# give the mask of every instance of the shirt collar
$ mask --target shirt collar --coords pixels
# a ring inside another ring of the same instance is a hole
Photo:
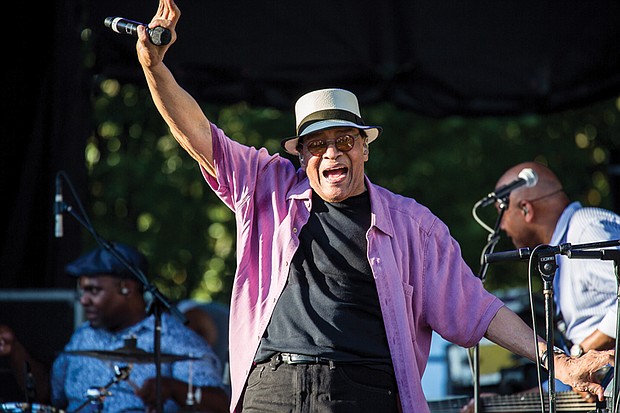
[[[382,199],[378,191],[370,181],[367,176],[364,177],[367,189],[369,193],[371,210],[371,226],[375,226],[380,230],[390,236],[393,236],[394,230],[392,221],[388,219],[389,215],[387,210],[387,206],[383,204]],[[305,200],[309,201],[308,205],[311,205],[312,191],[309,181],[304,172],[300,169],[298,172],[299,180],[296,184],[292,186],[287,195],[287,199]]]
[[[392,237],[395,233],[392,220],[389,218],[390,216],[387,205],[384,204],[383,199],[379,193],[380,189],[374,186],[367,177],[365,177],[367,189],[369,193],[371,209],[371,226],[375,226],[384,233]]]
[[[566,242],[566,235],[568,228],[568,224],[572,216],[576,211],[583,206],[578,202],[573,202],[567,206],[562,213],[556,225],[552,238],[550,242],[551,245],[559,245]]]
[[[288,192],[287,197],[288,200],[292,199],[305,200],[311,200],[312,194],[312,190],[310,186],[309,180],[306,175],[304,171],[300,168],[297,173],[298,178],[298,182],[293,185]]]

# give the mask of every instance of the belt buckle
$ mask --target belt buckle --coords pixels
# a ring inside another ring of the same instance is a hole
[[[318,357],[292,353],[281,353],[280,355],[283,362],[290,365],[297,364],[302,364],[306,363],[310,364],[314,363],[318,363],[319,359]]]

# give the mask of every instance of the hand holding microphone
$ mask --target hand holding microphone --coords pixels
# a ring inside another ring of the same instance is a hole
[[[171,31],[161,26],[157,26],[153,28],[149,28],[147,24],[142,23],[118,17],[107,17],[104,21],[104,25],[117,33],[131,35],[137,37],[138,26],[145,26],[149,39],[154,45],[161,46],[169,44],[172,38]]]

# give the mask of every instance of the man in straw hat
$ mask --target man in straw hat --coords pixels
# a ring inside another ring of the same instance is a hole
[[[162,0],[150,25],[171,29],[173,42],[160,48],[150,43],[143,27],[139,28],[137,52],[155,104],[180,144],[198,162],[208,184],[237,217],[237,268],[232,295],[230,318],[231,411],[260,412],[316,411],[327,412],[421,412],[428,410],[420,382],[428,358],[432,330],[463,346],[472,346],[485,336],[518,354],[535,359],[536,353],[532,330],[484,288],[461,258],[460,249],[444,224],[422,205],[371,183],[364,173],[364,164],[369,158],[369,144],[379,136],[382,128],[364,124],[354,94],[340,89],[316,90],[301,97],[296,104],[297,134],[282,141],[283,149],[299,158],[302,167],[297,171],[291,160],[234,142],[206,118],[196,101],[178,85],[162,58],[176,39],[175,27],[181,12],[172,0]],[[559,354],[555,356],[557,376],[602,397],[604,389],[588,380],[592,371],[614,359],[609,353],[589,353],[586,358],[574,359]],[[541,352],[546,350],[546,343],[539,338]]]

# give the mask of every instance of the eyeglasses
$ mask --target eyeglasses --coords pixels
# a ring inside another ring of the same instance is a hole
[[[559,188],[559,189],[547,194],[534,199],[528,200],[531,204],[532,203],[548,198],[553,196],[559,193],[563,192],[563,188]]]
[[[519,206],[524,201],[531,203],[534,203],[554,196],[564,191],[561,186],[560,188],[547,194],[541,196],[537,198],[531,199],[523,199],[515,202],[515,205]],[[511,203],[510,203],[509,199],[497,199],[496,202],[496,207],[499,211],[499,209],[508,209]]]
[[[329,145],[330,141],[320,138],[314,139],[306,143],[305,145],[309,152],[314,156],[322,156],[326,152]],[[351,150],[354,146],[356,137],[359,137],[359,135],[356,136],[347,134],[336,137],[333,142],[336,148],[337,149],[342,152],[347,152]]]
[[[520,205],[521,203],[525,201],[530,203],[534,203],[554,196],[562,192],[563,192],[563,188],[560,188],[556,190],[549,193],[533,199],[523,199],[517,202],[516,205]],[[508,202],[509,201],[505,202],[508,203]]]

